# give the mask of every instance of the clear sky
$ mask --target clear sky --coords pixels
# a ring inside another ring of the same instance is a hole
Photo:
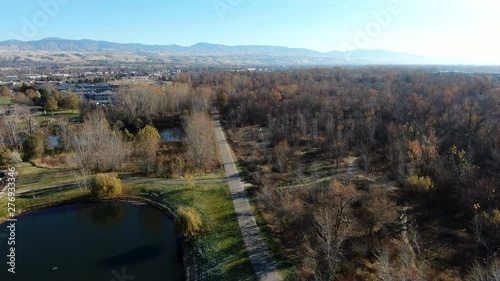
[[[382,49],[440,57],[461,58],[480,63],[491,63],[500,64],[500,1],[495,0],[200,0],[6,0],[0,0],[2,13],[0,17],[0,40],[16,39],[25,40],[36,40],[48,37],[58,37],[68,39],[92,39],[126,43],[167,44],[191,45],[200,42],[217,43],[229,45],[275,45],[307,48],[320,51],[359,49]]]

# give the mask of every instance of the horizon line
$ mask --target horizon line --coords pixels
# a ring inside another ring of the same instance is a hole
[[[321,51],[314,49],[303,47],[293,47],[281,45],[257,44],[241,44],[233,45],[217,43],[205,42],[200,41],[191,45],[183,45],[174,43],[166,44],[149,43],[133,42],[121,42],[105,40],[84,38],[78,39],[70,39],[58,37],[44,37],[44,38],[33,40],[20,40],[14,38],[0,41],[0,43],[4,42],[13,41],[28,43],[29,42],[34,42],[52,39],[71,41],[90,41],[111,43],[120,44],[130,45],[135,44],[149,46],[176,46],[189,48],[200,44],[218,45],[228,47],[278,47],[290,49],[311,51],[319,53],[326,54],[334,52],[343,53],[354,51],[383,51],[401,54],[406,55],[418,56],[422,56],[430,58],[437,58],[437,57],[430,55],[411,53],[402,51],[398,51],[387,49],[373,48],[375,49],[362,49],[362,48],[346,50],[339,50]],[[440,58],[443,59],[457,59],[455,58]]]

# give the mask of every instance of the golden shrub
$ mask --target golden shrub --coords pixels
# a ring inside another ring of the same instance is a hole
[[[190,238],[201,232],[203,226],[203,222],[201,217],[197,210],[193,208],[189,207],[178,207],[176,211],[174,222],[174,226],[177,232],[186,238]]]
[[[95,184],[91,186],[90,191],[92,195],[97,197],[102,196],[116,196],[121,195],[122,191],[122,185],[121,180],[117,178],[117,173],[101,173],[96,175],[95,180]]]
[[[434,184],[431,178],[427,176],[423,176],[421,177],[414,175],[413,175],[406,178],[406,186],[415,190],[419,192],[426,193],[434,189]]]

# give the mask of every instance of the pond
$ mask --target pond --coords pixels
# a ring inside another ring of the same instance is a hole
[[[161,140],[164,142],[176,141],[181,140],[184,138],[184,132],[182,128],[183,127],[169,127],[167,128],[161,129],[160,132]]]
[[[59,136],[55,135],[49,135],[46,140],[47,140],[47,144],[51,149],[58,148],[60,145]],[[22,144],[26,139],[26,137],[22,136],[21,136],[17,138],[17,142],[20,144]],[[0,141],[0,143],[5,144],[12,144],[12,141],[8,140],[2,140],[4,141]]]
[[[74,281],[103,280],[137,280],[182,280],[178,245],[171,221],[164,213],[151,206],[120,202],[112,203],[97,203],[70,205],[31,212],[17,218],[15,233],[15,253],[16,259],[15,274],[7,272],[7,254],[8,247],[6,237],[8,223],[0,225],[0,280],[14,280],[25,281],[29,280]]]
[[[56,148],[60,146],[59,137],[55,135],[50,135],[48,138],[48,142],[47,140],[48,145],[52,148]]]

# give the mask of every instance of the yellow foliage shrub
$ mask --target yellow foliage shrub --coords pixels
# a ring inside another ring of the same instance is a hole
[[[434,188],[434,185],[431,178],[427,176],[423,176],[421,177],[414,175],[413,175],[406,178],[406,186],[420,192],[426,193],[430,191]]]
[[[91,186],[90,191],[92,195],[97,197],[102,196],[116,196],[121,195],[122,191],[122,184],[116,173],[102,173],[96,175],[95,180],[95,184]]]
[[[500,209],[496,209],[489,213],[485,213],[485,216],[487,220],[490,224],[496,225],[500,225]]]

